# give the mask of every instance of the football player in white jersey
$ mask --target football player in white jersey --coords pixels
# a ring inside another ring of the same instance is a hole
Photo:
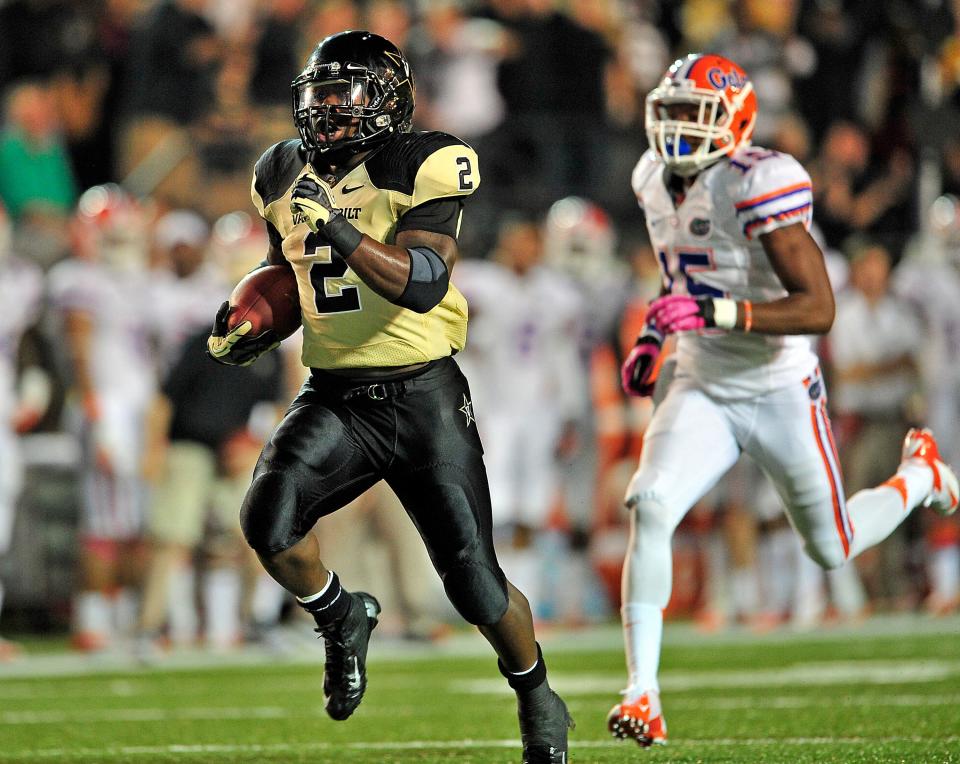
[[[739,65],[716,55],[693,54],[675,62],[646,100],[646,129],[650,147],[635,168],[632,183],[662,269],[663,295],[651,304],[646,325],[622,369],[622,382],[628,394],[651,395],[660,346],[665,336],[678,333],[676,371],[647,429],[640,463],[626,493],[632,531],[623,574],[623,619],[629,680],[623,699],[608,714],[608,727],[616,737],[633,739],[643,746],[666,743],[666,726],[660,705],[657,675],[662,633],[662,612],[671,594],[671,536],[686,512],[746,452],[774,483],[808,556],[824,568],[835,568],[890,534],[916,506],[924,503],[943,515],[957,510],[957,476],[940,458],[935,440],[928,430],[911,430],[906,436],[898,472],[882,485],[845,498],[826,407],[824,383],[807,335],[826,334],[834,318],[834,300],[821,251],[809,234],[812,200],[810,177],[792,156],[749,145],[758,110],[752,84]]]
[[[80,577],[74,603],[74,647],[88,652],[107,648],[117,636],[133,627],[142,558],[141,540],[145,491],[141,469],[144,416],[155,389],[155,370],[149,343],[150,331],[144,311],[150,282],[145,265],[147,251],[145,211],[118,186],[111,184],[90,188],[81,196],[71,228],[75,255],[55,265],[48,274],[48,294],[62,328],[63,345],[72,379],[68,412],[82,445],[80,539]]]
[[[43,276],[39,267],[30,261],[15,257],[11,251],[12,228],[5,210],[0,204],[0,305],[4,305],[5,315],[0,327],[0,560],[11,548],[16,505],[23,483],[23,470],[16,433],[28,430],[39,422],[49,400],[49,380],[33,366],[18,375],[17,353],[21,338],[38,317],[43,293]],[[16,654],[15,645],[0,638],[0,663]],[[0,608],[3,604],[4,586],[0,579]]]
[[[458,265],[457,283],[471,306],[470,341],[457,360],[468,369],[474,394],[473,403],[483,437],[498,556],[507,575],[526,594],[537,617],[554,617],[545,587],[552,578],[547,554],[549,515],[561,487],[562,467],[558,455],[574,422],[584,418],[589,399],[587,374],[579,359],[578,337],[584,332],[580,321],[587,307],[569,277],[544,262],[543,239],[539,225],[533,220],[510,220],[501,227],[493,261],[468,261]]]

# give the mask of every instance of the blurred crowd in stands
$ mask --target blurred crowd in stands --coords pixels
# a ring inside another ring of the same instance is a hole
[[[205,359],[203,341],[217,306],[266,250],[266,236],[248,196],[253,162],[270,144],[293,136],[289,84],[318,40],[343,29],[366,28],[390,38],[409,56],[417,83],[416,128],[453,132],[478,149],[483,183],[466,208],[455,281],[468,298],[472,312],[468,348],[462,355],[487,453],[501,560],[543,622],[573,625],[615,619],[626,526],[621,496],[640,449],[650,403],[622,396],[616,370],[661,282],[630,186],[630,170],[644,150],[644,98],[673,59],[692,50],[719,53],[743,65],[756,86],[761,111],[753,142],[796,155],[814,178],[814,225],[839,299],[835,328],[821,343],[848,494],[884,480],[899,463],[899,440],[911,422],[932,426],[948,461],[960,466],[960,29],[955,3],[845,0],[203,0],[10,0],[0,3],[0,577],[0,633],[70,632],[76,647],[95,651],[130,639],[144,657],[160,656],[164,646],[203,643],[215,650],[270,637],[287,610],[282,590],[263,577],[239,533],[236,511],[262,441],[302,380],[295,338],[248,369],[224,369]],[[891,609],[947,614],[960,608],[960,524],[917,512],[881,547],[827,576],[802,556],[771,488],[745,461],[685,521],[677,538],[673,613],[697,617],[706,629],[741,621],[755,628],[804,627]],[[410,523],[389,490],[379,487],[318,526],[326,561],[354,588],[369,588],[386,601],[384,630],[415,639],[438,639],[454,620]]]

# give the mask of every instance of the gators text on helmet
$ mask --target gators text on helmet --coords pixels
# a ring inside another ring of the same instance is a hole
[[[757,100],[752,84],[743,69],[733,62],[721,56],[709,54],[690,54],[672,64],[659,84],[646,98],[645,127],[650,147],[658,153],[672,172],[682,176],[694,175],[725,156],[729,156],[750,143],[757,116]],[[677,109],[683,106],[694,107],[686,110]]]

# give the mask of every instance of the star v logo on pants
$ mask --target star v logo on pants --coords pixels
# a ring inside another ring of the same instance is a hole
[[[464,414],[466,418],[466,426],[469,427],[475,420],[472,403],[468,398],[466,394],[463,394],[463,405],[458,410]]]

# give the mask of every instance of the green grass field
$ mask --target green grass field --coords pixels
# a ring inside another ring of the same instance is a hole
[[[225,660],[173,659],[159,668],[137,669],[125,660],[93,661],[55,654],[35,654],[0,670],[0,762],[363,762],[520,762],[514,702],[481,643],[469,634],[434,649],[408,650],[384,640],[374,641],[369,665],[370,683],[363,705],[348,722],[334,723],[323,715],[319,645],[301,645],[292,658],[279,659],[256,653]],[[700,636],[684,625],[669,627],[662,665],[663,698],[672,737],[667,747],[649,751],[608,738],[603,720],[625,678],[616,627],[544,638],[553,685],[565,696],[578,725],[571,737],[571,761],[580,764],[618,762],[960,762],[960,620],[893,619],[870,622],[856,629],[804,635],[789,634]]]

